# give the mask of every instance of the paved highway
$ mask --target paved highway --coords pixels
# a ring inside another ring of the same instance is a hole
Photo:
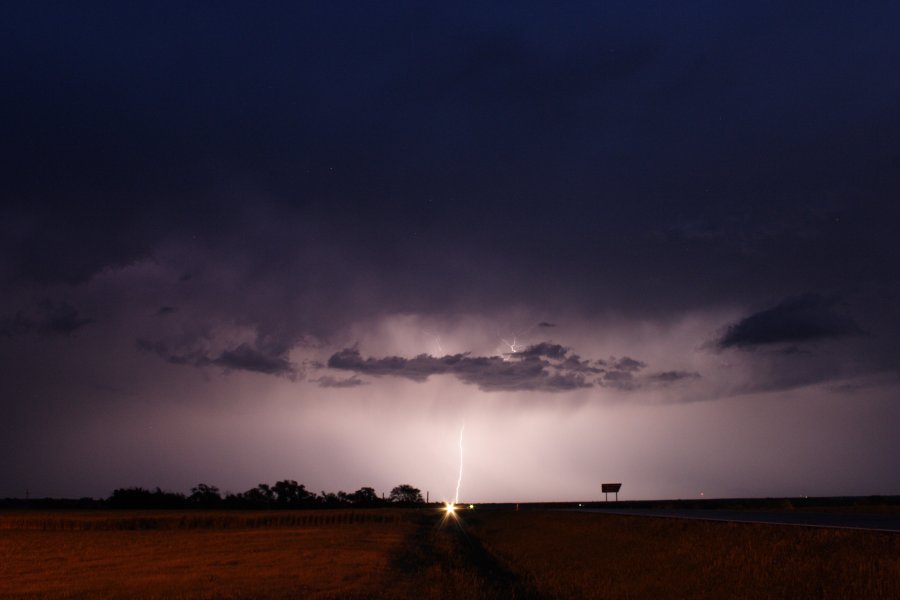
[[[605,509],[583,508],[572,510],[617,515],[672,518],[693,519],[745,523],[754,523],[868,530],[900,533],[900,515],[851,513],[824,513],[793,511],[776,512],[766,511],[751,511],[708,509]]]

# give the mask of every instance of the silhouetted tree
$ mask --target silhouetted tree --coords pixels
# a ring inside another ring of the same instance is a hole
[[[347,495],[343,492],[338,492],[338,494],[325,492],[323,489],[318,499],[320,503],[328,507],[338,507],[347,503],[344,499]]]
[[[269,485],[265,484],[259,484],[259,485],[239,495],[238,494],[233,503],[250,508],[269,508],[275,500],[275,493]]]
[[[186,504],[186,497],[182,494],[162,491],[158,486],[153,492],[140,487],[115,489],[107,501],[112,508],[127,508],[131,509],[144,508],[183,508]]]
[[[220,496],[219,489],[215,486],[200,483],[195,487],[191,489],[191,493],[188,499],[190,503],[200,506],[209,507],[217,505],[222,502],[222,497]]]
[[[132,487],[130,488],[123,488],[115,489],[109,499],[110,505],[115,508],[143,508],[150,502],[151,492],[141,487]]]
[[[282,507],[296,507],[311,503],[315,499],[315,495],[306,490],[305,485],[299,484],[293,480],[283,480],[275,483],[272,489],[276,499],[276,505]]]
[[[392,502],[406,504],[415,504],[424,502],[420,490],[408,484],[401,484],[390,491],[390,501]]]
[[[185,495],[181,493],[169,492],[164,491],[157,487],[156,488],[152,495],[152,506],[155,508],[183,508],[186,504],[186,499]]]
[[[261,498],[271,502],[275,499],[275,493],[273,489],[267,484],[260,483],[254,490]]]
[[[382,502],[373,487],[363,487],[348,496],[348,499],[356,506],[374,506]]]

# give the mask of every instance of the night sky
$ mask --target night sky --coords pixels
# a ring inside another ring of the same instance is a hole
[[[523,2],[332,2],[6,3],[0,21],[2,207],[0,211],[0,497],[107,496],[117,487],[140,486],[185,492],[201,481],[235,493],[286,477],[327,492],[411,483],[435,499],[453,497],[459,465],[458,437],[465,425],[461,501],[591,500],[601,497],[600,482],[622,481],[621,498],[900,494],[900,8],[896,2],[595,2],[577,6]]]

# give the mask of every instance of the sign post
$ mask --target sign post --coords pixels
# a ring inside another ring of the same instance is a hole
[[[615,501],[618,502],[618,493],[623,483],[601,483],[601,489],[605,496],[607,503],[608,501],[608,493],[615,493]]]

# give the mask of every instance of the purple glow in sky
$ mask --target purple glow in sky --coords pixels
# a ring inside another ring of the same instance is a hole
[[[900,128],[896,5],[853,7],[827,1],[811,13],[771,1],[738,8],[712,3],[614,3],[561,10],[535,4],[373,5],[336,2],[312,6],[276,2],[260,7],[227,3],[211,7],[29,5],[7,9],[0,31],[2,56],[4,201],[0,210],[0,440],[0,496],[108,496],[114,488],[136,486],[184,491],[202,481],[233,492],[288,478],[326,492],[411,483],[435,499],[454,499],[460,474],[460,426],[466,424],[461,502],[597,499],[602,481],[623,481],[623,498],[900,494],[900,241]]]

